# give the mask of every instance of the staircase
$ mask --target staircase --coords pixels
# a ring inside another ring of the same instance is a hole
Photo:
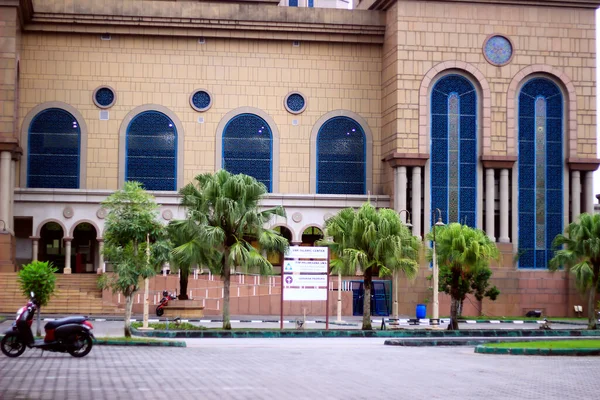
[[[98,275],[78,274],[67,275],[57,274],[56,289],[48,305],[41,309],[43,315],[53,314],[66,315],[80,314],[85,315],[110,315],[120,314],[124,312],[116,306],[103,303],[101,290],[97,288]],[[15,313],[18,309],[26,304],[26,299],[20,291],[16,273],[0,273],[0,313]]]

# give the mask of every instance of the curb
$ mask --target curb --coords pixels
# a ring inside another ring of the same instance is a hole
[[[322,337],[326,338],[347,337],[416,338],[460,338],[467,337],[488,338],[523,337],[600,337],[600,330],[591,331],[587,330],[470,330],[458,331],[436,330],[373,330],[369,331],[341,329],[335,330],[312,329],[308,330],[245,330],[241,329],[228,331],[206,330],[187,331],[165,330],[142,331],[132,328],[132,333],[137,336],[146,337],[179,338],[283,338],[287,337],[296,338],[313,338]]]
[[[140,342],[123,340],[101,339],[94,340],[94,345],[120,346],[132,346],[155,347],[187,347],[185,342],[181,341],[156,341]]]
[[[484,354],[514,355],[525,355],[548,356],[600,356],[600,349],[541,349],[519,348],[500,348],[488,347],[481,345],[475,346],[475,353]]]
[[[483,339],[475,340],[455,340],[451,339],[431,340],[411,340],[393,339],[385,340],[384,345],[392,346],[413,347],[424,347],[447,346],[475,346],[480,345],[486,343],[497,343],[501,340],[487,340]]]

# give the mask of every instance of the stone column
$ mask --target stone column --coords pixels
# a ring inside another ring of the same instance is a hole
[[[106,272],[105,267],[103,252],[104,245],[103,240],[103,238],[97,238],[98,246],[98,260],[97,273],[99,274],[104,273]]]
[[[62,240],[64,240],[65,246],[65,263],[64,274],[70,274],[72,273],[71,264],[71,241],[74,239],[71,237],[66,237]]]
[[[585,185],[584,189],[585,199],[585,212],[590,214],[594,214],[594,204],[593,181],[593,171],[585,171]]]
[[[38,261],[39,245],[39,241],[40,237],[36,236],[31,236],[30,238],[32,241],[32,261]]]
[[[581,190],[580,171],[574,169],[571,173],[571,207],[572,209],[571,222],[575,221],[581,213]]]
[[[10,182],[9,197],[10,195],[9,202],[9,224],[13,232],[15,231],[14,222],[14,194],[16,174],[16,159],[12,158],[10,164]]]
[[[11,177],[10,179],[11,162],[12,156],[10,151],[2,151],[0,154],[0,220],[4,221],[6,230],[12,231],[12,224],[10,220],[10,189]]]
[[[395,181],[394,206],[395,211],[398,212],[407,208],[407,171],[405,166],[401,166],[394,169]],[[406,223],[406,217],[405,213],[401,213],[400,217],[402,222]]]
[[[104,265],[104,254],[101,253],[104,251],[104,238],[97,238],[98,244],[98,267],[96,270],[97,273],[102,274],[106,272],[106,265]]]
[[[412,203],[411,207],[412,211],[411,213],[413,224],[412,232],[414,236],[421,238],[421,167],[415,165],[412,170]]]
[[[509,232],[509,173],[508,169],[501,169],[500,174],[500,234],[499,243],[510,243]]]
[[[486,232],[491,241],[495,242],[495,198],[494,194],[495,184],[495,180],[494,169],[490,168],[486,168],[486,200],[485,204],[486,216],[486,224],[485,226]]]

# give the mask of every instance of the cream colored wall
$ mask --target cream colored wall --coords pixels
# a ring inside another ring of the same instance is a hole
[[[511,81],[522,70],[531,65],[551,66],[556,71],[562,71],[574,84],[577,96],[577,157],[596,158],[595,75],[595,13],[593,9],[576,9],[524,6],[517,7],[488,4],[468,4],[452,2],[408,1],[400,0],[387,13],[386,42],[383,48],[382,129],[383,155],[396,151],[406,153],[429,152],[426,138],[419,138],[420,123],[419,90],[424,76],[434,67],[445,61],[457,61],[467,63],[479,70],[489,83],[491,95],[491,137],[489,143],[484,143],[484,153],[490,155],[506,155],[507,151],[507,94]],[[515,55],[510,64],[500,67],[489,64],[483,56],[482,47],[489,34],[504,34],[513,41]]]
[[[345,109],[361,115],[367,122],[374,136],[373,172],[374,192],[381,193],[380,112],[381,45],[373,45],[302,42],[299,47],[293,47],[291,41],[268,41],[206,38],[206,44],[199,44],[195,38],[181,38],[113,36],[111,41],[102,41],[98,35],[40,34],[30,33],[23,36],[20,88],[20,124],[31,109],[42,102],[61,101],[79,109],[88,127],[87,189],[116,189],[118,185],[118,134],[121,122],[129,111],[140,105],[154,103],[170,108],[181,121],[184,129],[184,182],[190,181],[197,173],[214,171],[215,131],[222,117],[233,109],[246,106],[262,109],[274,119],[280,134],[280,193],[309,193],[309,139],[314,123],[325,113],[338,109]],[[117,102],[110,110],[110,121],[99,121],[99,109],[92,103],[92,91],[100,85],[110,85],[117,92]],[[206,89],[213,95],[213,106],[207,111],[199,114],[189,106],[189,96],[197,87]],[[284,96],[291,91],[299,91],[305,95],[308,104],[304,113],[296,116],[288,113],[283,106]],[[291,126],[294,119],[298,120],[298,126]],[[197,123],[198,117],[203,117],[205,122]]]

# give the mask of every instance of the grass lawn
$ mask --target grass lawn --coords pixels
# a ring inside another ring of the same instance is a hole
[[[545,317],[543,316],[538,318],[536,317],[517,317],[519,316],[511,317],[505,317],[483,316],[477,317],[459,317],[459,319],[470,320],[495,320],[504,321],[508,320],[510,321],[514,320],[533,321],[537,321],[546,319],[549,321],[569,321],[587,323],[588,319],[587,318],[578,318],[556,317]],[[449,315],[448,317],[441,317],[444,319],[450,319]]]
[[[553,341],[541,341],[519,342],[513,342],[491,343],[484,344],[485,347],[500,348],[518,348],[541,349],[600,349],[600,340],[557,340]]]
[[[176,324],[172,322],[168,324],[168,330],[206,330],[207,328],[203,326],[198,326],[187,322],[183,322],[179,324]],[[148,327],[157,330],[167,330],[167,323],[148,323]],[[141,328],[143,324],[142,322],[134,322],[130,324],[134,328]]]

